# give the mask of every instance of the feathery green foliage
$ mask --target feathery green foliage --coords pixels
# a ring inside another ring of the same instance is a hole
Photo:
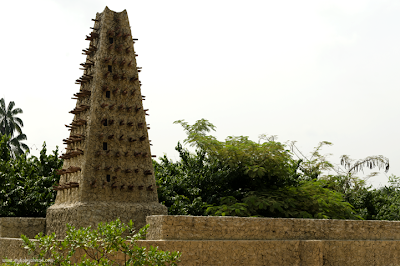
[[[168,207],[170,214],[199,215],[223,215],[273,217],[358,219],[362,218],[355,213],[351,205],[345,201],[343,193],[328,188],[332,185],[327,181],[318,179],[322,172],[331,165],[319,152],[322,146],[330,143],[321,143],[314,153],[311,161],[293,159],[293,155],[286,145],[276,141],[274,137],[270,138],[263,136],[264,142],[254,142],[243,136],[237,137],[231,136],[220,142],[214,137],[206,134],[216,127],[206,120],[202,119],[191,125],[182,120],[174,122],[183,127],[188,136],[184,142],[196,148],[196,152],[192,154],[179,143],[176,148],[179,153],[180,161],[172,162],[165,156],[158,162],[154,161],[155,170],[160,200]]]
[[[376,175],[375,171],[364,179],[356,175],[365,168],[372,169],[377,168],[387,171],[389,167],[389,160],[382,156],[372,156],[356,161],[344,154],[341,158],[341,167],[336,167],[328,161],[327,156],[321,154],[322,148],[333,144],[326,141],[320,142],[309,157],[304,156],[294,143],[284,144],[276,141],[276,137],[261,136],[258,144],[243,136],[236,137],[231,136],[220,142],[213,136],[207,134],[217,128],[204,118],[191,125],[183,120],[174,122],[181,125],[187,134],[184,143],[196,148],[195,153],[191,153],[179,143],[175,149],[179,152],[180,160],[172,163],[165,155],[159,162],[154,161],[155,171],[160,199],[169,209],[169,214],[196,215],[222,215],[275,217],[358,219],[400,219],[400,182],[393,176],[391,186],[378,189],[372,189],[366,185],[366,178]],[[333,175],[326,175],[326,170],[337,173]]]

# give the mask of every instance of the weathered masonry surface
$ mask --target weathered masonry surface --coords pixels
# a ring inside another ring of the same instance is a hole
[[[139,245],[146,246],[154,245],[164,250],[179,250],[182,254],[181,265],[309,265],[315,266],[326,265],[400,265],[400,222],[394,221],[367,221],[266,218],[216,217],[174,216],[157,215],[147,217],[147,222],[150,226],[146,240],[139,241]],[[18,228],[18,225],[11,225],[13,218],[0,219],[0,258],[30,258],[21,245],[21,239],[10,237],[16,233],[6,234],[4,228]],[[22,219],[33,219],[31,218],[14,218],[15,223],[21,223]]]
[[[65,233],[65,223],[78,227],[96,226],[96,223],[110,221],[119,218],[126,223],[132,219],[138,227],[144,227],[146,216],[154,214],[167,214],[166,206],[159,205],[153,169],[146,120],[147,111],[142,104],[144,97],[141,93],[141,85],[138,74],[141,68],[137,66],[136,57],[127,12],[113,12],[106,7],[102,13],[97,13],[92,31],[86,38],[89,42],[89,47],[82,52],[87,57],[82,65],[83,75],[75,81],[81,88],[74,96],[77,105],[70,113],[75,114],[71,124],[67,125],[71,133],[63,142],[67,145],[65,153],[61,156],[64,160],[63,169],[58,171],[61,175],[60,184],[55,187],[57,194],[55,204],[48,209],[46,233],[56,232],[61,238]]]
[[[396,221],[368,221],[346,220],[301,219],[295,218],[266,218],[238,217],[183,216],[175,216],[157,215],[148,217],[146,222],[150,224],[147,236],[147,240],[201,240],[205,239],[210,240],[400,240],[400,222]]]
[[[0,238],[19,238],[22,234],[32,239],[40,232],[44,233],[46,226],[46,218],[36,218],[14,217],[0,217]]]

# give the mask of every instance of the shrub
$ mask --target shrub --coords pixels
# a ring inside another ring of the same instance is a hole
[[[32,241],[23,235],[21,236],[24,242],[24,247],[34,254],[34,259],[30,261],[37,263],[34,265],[49,265],[49,261],[53,265],[156,265],[177,265],[181,254],[175,251],[173,252],[158,250],[158,247],[151,247],[148,249],[138,246],[137,240],[144,239],[149,224],[141,229],[135,234],[132,221],[127,225],[118,220],[108,223],[99,223],[96,229],[92,230],[91,227],[76,229],[73,226],[67,225],[67,233],[64,240],[57,240],[55,234],[47,235],[40,234],[35,237],[36,241]],[[5,265],[29,265],[29,263],[23,263],[9,262]],[[129,235],[123,238],[123,233],[128,229]],[[122,253],[122,256],[117,257],[117,253]],[[80,258],[77,255],[84,253]]]

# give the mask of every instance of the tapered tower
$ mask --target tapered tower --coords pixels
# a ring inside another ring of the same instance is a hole
[[[56,202],[47,211],[46,232],[50,233],[54,232],[61,237],[65,236],[66,222],[77,227],[94,225],[100,222],[105,222],[120,218],[124,223],[132,219],[137,227],[144,226],[147,215],[167,214],[167,208],[159,203],[156,188],[147,129],[149,129],[145,119],[146,111],[142,104],[141,86],[138,76],[140,69],[136,63],[136,54],[133,47],[134,41],[132,37],[126,10],[119,13],[111,11],[106,7],[102,13],[97,13],[91,33],[86,38],[90,43],[88,49],[83,50],[87,60],[82,64],[83,76],[75,82],[80,85],[80,91],[73,95],[77,105],[70,113],[74,113],[74,119],[68,127],[71,133],[63,142],[67,145],[66,152],[60,157],[64,159],[63,169],[59,170],[61,176],[59,185],[54,188],[57,192]]]

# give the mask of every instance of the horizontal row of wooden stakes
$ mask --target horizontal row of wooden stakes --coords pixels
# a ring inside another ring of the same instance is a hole
[[[95,166],[94,169],[95,171],[99,171],[101,170],[117,172],[121,171],[122,173],[126,173],[126,174],[134,172],[135,173],[139,173],[139,169],[133,169],[133,170],[128,168],[126,169],[122,169],[121,167],[117,167],[113,168],[112,166],[107,166],[103,168],[102,168],[98,165],[99,166]],[[57,170],[57,174],[59,175],[63,175],[76,172],[81,171],[81,167],[71,166],[69,168],[65,169],[61,169]],[[143,173],[145,175],[150,175],[152,174],[151,170],[144,170]]]
[[[68,182],[61,185],[55,186],[53,186],[53,190],[59,191],[60,190],[68,189],[73,188],[77,188],[79,187],[79,183],[75,182]],[[135,186],[133,185],[127,185],[123,184],[120,186],[120,190],[122,190],[126,187],[130,190],[132,191],[133,190]],[[96,180],[95,180],[90,183],[92,188],[96,188],[97,187],[96,182]],[[150,185],[146,187],[147,192],[148,191],[152,191],[154,190],[152,185]],[[111,188],[115,189],[119,186],[115,184],[118,182],[114,182],[111,184]],[[136,187],[140,190],[143,190],[144,188],[143,184]],[[106,186],[107,182],[103,181],[102,186],[103,190]]]

